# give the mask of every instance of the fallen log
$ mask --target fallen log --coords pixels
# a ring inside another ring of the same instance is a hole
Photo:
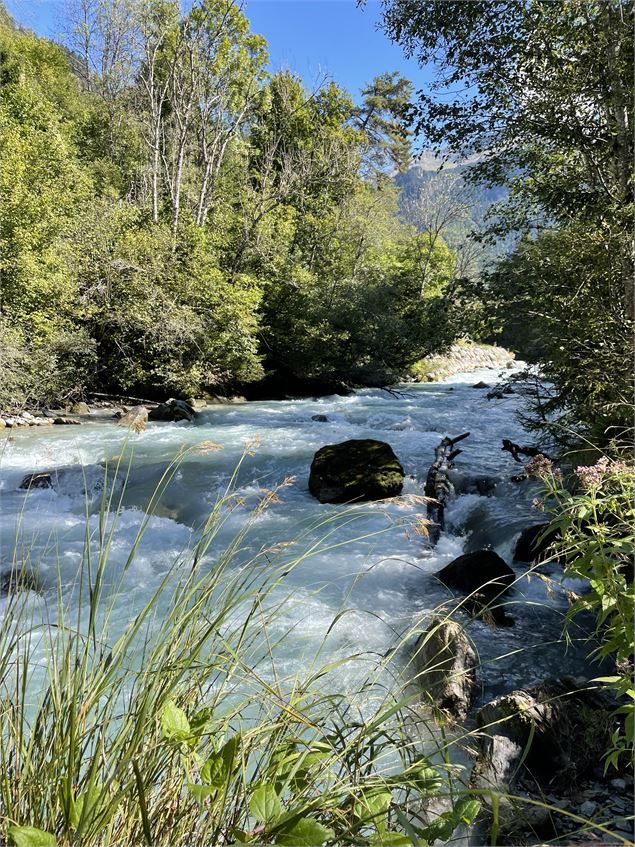
[[[445,437],[435,450],[435,460],[429,468],[426,479],[424,492],[426,497],[430,498],[427,507],[427,517],[430,522],[429,537],[432,545],[436,544],[445,526],[444,519],[445,504],[454,490],[449,478],[449,473],[453,460],[463,451],[459,449],[454,449],[455,445],[469,436],[470,432],[466,432],[454,438]]]

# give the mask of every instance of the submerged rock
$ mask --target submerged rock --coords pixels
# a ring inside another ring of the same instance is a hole
[[[46,489],[53,488],[54,486],[52,475],[50,472],[36,472],[31,474],[27,474],[23,479],[19,486],[20,489],[25,489],[25,490],[34,488],[41,489]]]
[[[551,545],[559,538],[560,534],[559,530],[554,530],[547,532],[549,526],[548,522],[528,527],[522,531],[518,539],[514,552],[514,559],[518,561],[529,562],[539,561],[547,557],[546,555]]]
[[[470,614],[483,619],[487,623],[497,626],[511,626],[515,622],[506,612],[500,600],[501,596],[505,594],[515,581],[515,574],[499,555],[490,550],[478,550],[461,555],[436,574],[437,578],[447,587],[461,594],[468,595],[462,604],[463,609]]]
[[[323,414],[316,414],[311,416],[311,420],[313,421],[320,422],[328,422],[329,420],[327,416]]]
[[[90,413],[90,408],[88,404],[82,401],[74,404],[71,409],[71,412],[75,414],[86,414]]]
[[[6,597],[22,591],[32,591],[42,593],[42,587],[37,575],[33,570],[26,568],[12,568],[0,573],[0,597]]]
[[[402,467],[389,444],[371,439],[359,439],[322,447],[315,455],[310,469],[309,488],[311,494],[323,503],[340,503],[379,500],[400,495],[405,475]]]
[[[77,420],[63,416],[58,416],[53,419],[53,424],[58,425],[79,425],[82,423]]]
[[[472,476],[464,474],[460,474],[453,471],[449,474],[456,494],[460,495],[465,494],[477,494],[485,497],[492,496],[495,492],[497,487],[500,482],[500,478],[492,476],[483,475],[479,476]]]
[[[479,382],[473,385],[472,387],[476,389],[486,389],[490,387],[488,383],[486,383],[483,381],[479,381]]]
[[[205,408],[207,405],[207,400],[204,398],[197,398],[193,397],[187,399],[186,404],[190,406],[194,410]]]
[[[458,720],[464,719],[468,711],[476,681],[476,672],[477,656],[459,623],[449,620],[434,618],[428,629],[420,638],[415,649],[415,665],[417,669],[417,682],[438,707]]]
[[[165,403],[160,404],[149,412],[148,419],[152,421],[192,421],[196,413],[194,408],[185,401],[173,398],[169,398]]]

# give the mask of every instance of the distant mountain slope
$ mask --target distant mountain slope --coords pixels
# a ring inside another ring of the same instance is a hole
[[[497,257],[506,252],[514,242],[513,237],[501,240],[495,244],[478,244],[469,238],[470,233],[483,230],[486,217],[493,204],[504,201],[508,195],[507,189],[501,186],[491,188],[469,185],[462,176],[472,163],[468,160],[460,163],[449,162],[439,171],[442,162],[432,152],[423,150],[406,173],[395,175],[395,183],[401,189],[400,204],[402,217],[422,231],[441,226],[441,235],[451,248],[463,255],[464,271],[477,271]]]

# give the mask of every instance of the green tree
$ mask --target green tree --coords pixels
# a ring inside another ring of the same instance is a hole
[[[70,72],[67,57],[58,46],[0,24],[0,310],[0,329],[4,340],[2,366],[8,373],[0,401],[9,407],[43,399],[51,400],[61,392],[71,392],[81,386],[92,358],[92,344],[74,320],[79,291],[68,269],[79,246],[68,239],[74,222],[87,207],[92,191],[90,176],[83,167],[77,150],[84,113],[77,82]]]
[[[361,90],[362,104],[355,111],[355,124],[364,134],[367,141],[365,159],[366,168],[370,171],[384,172],[388,167],[403,173],[411,162],[411,133],[407,121],[412,95],[412,83],[397,72],[380,74]]]
[[[603,441],[623,425],[624,383],[621,376],[612,390],[616,351],[626,359],[632,333],[633,257],[630,233],[633,213],[633,113],[632,104],[633,44],[630,18],[632,7],[626,0],[573,0],[567,3],[498,1],[494,2],[420,2],[413,0],[384,0],[385,31],[421,62],[436,62],[439,76],[431,93],[421,95],[414,111],[416,127],[431,144],[476,160],[467,177],[487,185],[507,184],[511,194],[489,230],[494,235],[517,231],[541,236],[521,247],[515,258],[503,264],[495,278],[499,315],[552,334],[544,341],[548,372],[559,393],[558,405],[574,404],[567,421],[579,430],[591,427]],[[588,367],[595,388],[590,401],[582,401],[580,367]],[[518,263],[530,275],[522,296],[518,299],[513,263]],[[610,369],[601,375],[595,366],[608,348],[613,352],[602,365]],[[562,323],[555,304],[566,310],[568,327]],[[559,277],[547,267],[552,259],[563,273]],[[575,238],[582,238],[578,259],[574,259]],[[532,268],[526,258],[531,254],[538,264]],[[599,422],[604,421],[604,433],[597,432]],[[511,282],[507,292],[503,279]]]

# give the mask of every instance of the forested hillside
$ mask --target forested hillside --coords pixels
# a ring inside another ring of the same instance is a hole
[[[410,94],[409,82],[391,73],[369,83],[356,107],[350,94],[331,82],[311,92],[291,72],[267,73],[267,46],[235,4],[200,1],[184,15],[176,2],[108,3],[79,4],[86,16],[69,22],[68,46],[64,48],[16,27],[4,13],[0,30],[0,204],[2,297],[0,315],[2,408],[70,400],[94,388],[150,396],[228,389],[275,369],[290,376],[384,383],[417,358],[446,344],[451,335],[443,291],[456,272],[454,258],[441,238],[432,245],[397,217],[397,192],[387,174],[407,164],[410,144],[400,120]],[[420,258],[430,252],[424,284]]]

